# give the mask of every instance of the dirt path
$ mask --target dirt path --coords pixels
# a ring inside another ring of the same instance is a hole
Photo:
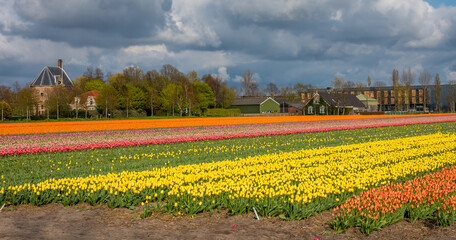
[[[215,213],[211,216],[207,213],[200,214],[193,218],[187,216],[177,217],[167,214],[154,215],[146,219],[140,219],[136,216],[142,211],[125,209],[111,209],[105,206],[92,207],[84,204],[64,208],[61,204],[51,204],[46,206],[34,207],[29,205],[13,206],[7,206],[0,214],[0,239],[312,239],[316,238],[325,239],[445,239],[456,239],[456,225],[446,228],[436,227],[426,221],[418,221],[413,223],[403,220],[380,231],[376,231],[368,236],[361,234],[358,229],[350,229],[344,233],[337,233],[331,229],[328,223],[332,218],[330,212],[325,212],[301,221],[285,221],[278,218],[263,218],[259,221],[255,219],[253,214],[230,216],[225,212]]]

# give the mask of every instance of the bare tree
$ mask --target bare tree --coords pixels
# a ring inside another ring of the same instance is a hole
[[[178,81],[180,76],[184,74],[181,72],[175,67],[169,64],[164,64],[160,70],[160,72],[161,76],[173,83],[177,82]]]
[[[437,111],[440,112],[440,108],[441,102],[440,104],[441,98],[441,84],[439,76],[439,74],[437,73],[434,80],[435,88],[435,96]]]
[[[449,105],[449,108],[452,113],[455,112],[456,94],[456,80],[451,80],[448,84],[448,88],[446,97],[448,101]]]
[[[331,85],[337,90],[339,91],[343,91],[343,89],[345,85],[345,81],[343,77],[335,76],[335,78],[331,81]]]
[[[94,75],[94,71],[93,67],[89,67],[91,66],[87,67],[87,69],[83,74],[83,76],[87,78],[88,79],[92,79]]]
[[[279,92],[279,89],[276,84],[272,83],[271,81],[269,84],[268,82],[266,89],[266,93],[267,95],[272,97],[276,96]]]
[[[293,88],[294,92],[298,99],[307,101],[308,100],[306,94],[313,89],[313,86],[310,84],[308,84],[296,83]]]
[[[401,80],[404,87],[404,89],[402,89],[402,94],[403,104],[405,104],[407,112],[408,110],[409,112],[410,94],[411,86],[414,82],[415,74],[409,66],[408,69],[404,69],[403,72]]]
[[[399,73],[397,69],[393,69],[392,76],[392,82],[394,95],[395,101],[395,109],[397,112],[398,108],[398,97],[400,88],[399,77]]]
[[[378,101],[379,105],[379,111],[382,111],[383,109],[383,107],[384,101],[387,96],[385,96],[384,91],[385,90],[381,90],[377,96]],[[386,83],[382,81],[375,81],[374,83],[374,87],[382,89],[382,88],[386,86]]]
[[[102,70],[103,69],[101,69],[97,67],[95,70],[93,77],[96,79],[104,80],[104,74]]]
[[[423,112],[427,111],[426,110],[426,105],[429,100],[428,99],[428,85],[431,83],[432,77],[429,71],[425,69],[420,73],[418,80],[423,89]]]
[[[282,86],[279,91],[281,96],[286,98],[288,100],[286,101],[295,102],[297,98],[297,96],[294,92],[292,88],[288,86]]]
[[[355,88],[356,84],[352,81],[346,81],[344,85],[344,88],[349,88],[347,89],[354,88]]]
[[[247,96],[255,96],[258,90],[258,84],[254,75],[251,71],[250,69],[249,69],[244,72],[243,77],[241,81],[241,85],[244,89],[244,95]]]
[[[123,70],[123,74],[127,83],[131,83],[134,86],[140,85],[144,78],[144,74],[141,68],[132,66],[128,67]]]

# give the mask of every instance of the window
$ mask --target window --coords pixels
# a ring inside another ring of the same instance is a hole
[[[308,107],[308,112],[309,114],[313,114],[313,107],[311,106]]]
[[[61,83],[62,85],[62,77],[59,75],[54,75],[55,83],[56,84],[60,85]]]
[[[91,98],[90,103],[90,105],[93,105],[93,100]]]
[[[320,106],[320,114],[325,114],[325,106]]]
[[[44,105],[41,105],[41,110],[45,109],[44,108]]]
[[[314,99],[314,104],[319,104],[320,100],[320,98],[319,94],[315,94]]]
[[[44,95],[44,93],[41,93],[41,97],[45,96]]]

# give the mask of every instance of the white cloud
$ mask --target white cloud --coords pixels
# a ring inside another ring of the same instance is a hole
[[[338,10],[332,14],[330,18],[332,20],[337,21],[341,21],[342,19],[342,12],[343,14],[342,10]]]
[[[227,68],[223,66],[221,67],[219,67],[218,70],[218,76],[220,76],[223,80],[224,81],[228,81],[230,80],[230,76],[227,72]]]
[[[48,64],[54,65],[56,59],[63,58],[66,63],[82,66],[102,66],[106,73],[120,71],[126,66],[135,65],[147,70],[160,68],[164,64],[172,64],[185,73],[194,69],[199,73],[216,73],[232,83],[239,81],[245,69],[255,69],[257,80],[264,83],[273,82],[277,84],[299,82],[325,85],[335,74],[343,73],[345,78],[355,81],[364,81],[370,74],[372,79],[383,79],[387,82],[393,68],[401,70],[407,66],[427,68],[449,78],[454,76],[445,67],[455,63],[456,53],[453,49],[456,35],[453,30],[456,24],[456,7],[434,8],[422,0],[377,0],[273,1],[257,0],[247,1],[175,0],[167,7],[163,7],[162,1],[135,0],[128,3],[120,1],[115,3],[98,0],[69,0],[53,15],[46,15],[45,9],[55,10],[55,0],[14,1],[0,0],[0,68],[11,62],[34,64],[41,66]]]
[[[238,75],[236,75],[232,80],[233,82],[240,83],[243,81],[243,77]]]
[[[56,65],[57,59],[64,59],[66,63],[81,65],[88,65],[88,57],[90,53],[95,53],[100,52],[99,49],[89,47],[75,48],[70,46],[66,43],[58,42],[54,42],[50,40],[36,39],[26,39],[18,36],[8,37],[0,34],[0,61],[4,60],[13,59],[16,61],[24,63],[33,63],[45,65],[45,64],[52,65]]]
[[[456,72],[449,72],[448,81],[448,82],[452,81],[456,81]]]

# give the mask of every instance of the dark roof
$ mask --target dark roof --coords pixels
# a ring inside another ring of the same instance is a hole
[[[365,107],[364,105],[355,95],[351,94],[339,93],[335,93],[331,92],[329,93],[326,91],[319,91],[318,94],[323,98],[325,102],[332,106],[344,106],[361,107]]]
[[[293,103],[288,103],[289,106],[299,109],[303,109],[305,105],[305,103],[301,102],[291,102]]]
[[[59,84],[57,82],[59,77],[61,74],[63,78],[63,85],[72,87],[74,86],[72,81],[67,74],[63,68],[46,66],[42,70],[32,83],[31,86],[54,86]]]
[[[237,106],[246,105],[259,105],[269,98],[271,97],[242,97],[240,98],[236,98],[231,105]],[[271,99],[275,101],[275,100],[271,98]]]

